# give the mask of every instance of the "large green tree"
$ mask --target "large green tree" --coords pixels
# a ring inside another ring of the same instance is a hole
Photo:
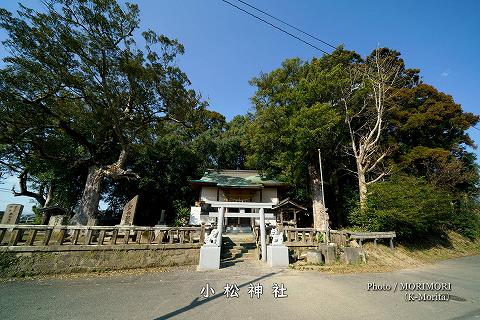
[[[2,144],[11,145],[24,145],[29,156],[67,161],[71,165],[88,167],[86,179],[75,221],[81,223],[96,216],[104,178],[121,179],[137,179],[139,175],[126,168],[127,157],[134,145],[140,143],[147,135],[153,133],[149,129],[164,121],[185,122],[189,116],[199,105],[196,93],[188,89],[189,82],[186,76],[175,64],[175,56],[184,52],[183,46],[176,41],[150,31],[143,31],[140,43],[136,43],[134,35],[139,33],[139,8],[133,4],[119,5],[115,0],[60,0],[45,2],[46,12],[40,12],[21,6],[17,16],[0,8],[0,27],[6,31],[8,38],[3,44],[11,54],[4,60],[5,66],[0,72],[0,103]],[[73,155],[63,148],[55,151],[50,149],[51,137],[59,137],[70,142],[70,149],[75,151]],[[74,163],[70,162],[72,155],[75,159]],[[6,154],[7,159],[15,154]]]
[[[301,200],[313,203],[314,227],[324,229],[328,220],[328,215],[323,201],[324,195],[319,167],[318,148],[322,151],[324,159],[325,180],[330,180],[337,173],[338,163],[334,163],[345,136],[343,127],[341,110],[338,106],[340,83],[347,80],[341,66],[357,58],[357,54],[339,49],[330,56],[313,60],[309,63],[294,59],[283,61],[281,68],[255,78],[250,83],[258,88],[252,99],[255,109],[255,114],[247,132],[248,165],[260,169],[289,183],[296,189],[294,196]]]
[[[246,151],[244,147],[244,143],[246,138],[246,132],[249,121],[249,117],[240,115],[235,117],[229,122],[225,121],[217,123],[199,134],[194,140],[192,146],[195,153],[201,155],[204,168],[233,169],[246,169]]]
[[[397,170],[419,177],[425,177],[427,182],[448,193],[458,193],[458,199],[471,199],[478,191],[478,173],[473,154],[466,150],[467,146],[473,147],[473,143],[466,133],[467,129],[478,122],[478,116],[464,112],[452,98],[421,82],[418,69],[407,69],[399,51],[383,48],[376,49],[363,60],[357,53],[339,48],[329,55],[307,62],[296,59],[286,60],[279,69],[255,78],[250,82],[258,88],[252,99],[255,109],[251,123],[247,130],[247,166],[259,168],[292,184],[297,195],[302,194],[313,201],[314,214],[323,210],[315,210],[322,197],[319,179],[317,149],[321,149],[324,154],[324,177],[329,207],[336,209],[337,223],[345,222],[341,209],[352,188],[365,209],[368,193],[367,186],[389,178],[387,173]],[[457,206],[472,202],[462,201]],[[346,172],[354,174],[349,177]]]
[[[433,184],[454,193],[463,192],[471,193],[477,191],[478,173],[474,155],[468,151],[466,147],[475,148],[475,144],[466,132],[470,127],[476,125],[479,120],[479,116],[468,112],[464,112],[459,104],[455,103],[452,97],[440,92],[429,84],[419,84],[418,86],[400,89],[395,97],[389,117],[389,125],[388,129],[390,144],[395,146],[392,156],[401,169],[410,174],[424,177]]]
[[[188,119],[188,126],[179,123],[165,122],[151,129],[151,134],[140,144],[133,145],[126,165],[139,175],[139,179],[133,181],[123,180],[117,182],[111,179],[106,180],[106,193],[103,198],[109,205],[109,212],[120,216],[124,203],[137,194],[141,197],[136,222],[143,225],[153,225],[158,223],[162,209],[166,214],[167,223],[174,223],[180,211],[185,212],[195,200],[195,194],[190,185],[190,180],[200,178],[207,168],[216,167],[215,163],[221,163],[222,168],[230,168],[227,163],[223,163],[218,158],[217,145],[224,145],[222,136],[226,131],[227,124],[223,116],[216,112],[207,109],[205,104],[197,109]]]

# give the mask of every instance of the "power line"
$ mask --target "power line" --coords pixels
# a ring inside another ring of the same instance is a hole
[[[327,55],[331,55],[331,53],[325,51],[310,43],[277,26],[267,21],[244,9],[226,0],[220,0],[249,15],[277,29],[314,48],[318,50]],[[335,49],[336,47],[310,34],[305,32],[298,28],[262,10],[257,8],[254,6],[249,4],[242,0],[236,0],[266,15],[272,18],[285,24],[290,27],[311,37]],[[363,70],[360,70],[361,73],[365,75],[367,73]],[[345,66],[341,66],[342,69],[347,70]],[[475,128],[478,130],[480,129]]]
[[[275,25],[256,15],[232,3],[226,0],[222,0],[222,1],[251,16],[257,19],[286,34],[294,38],[323,53],[329,55],[330,53],[306,41],[287,31]]]
[[[298,28],[281,19],[274,16],[242,0],[237,0],[237,1],[242,3],[247,6],[266,15],[271,18],[284,24],[318,41],[334,49],[336,49],[337,48],[333,45],[325,41],[320,39],[317,37]]]

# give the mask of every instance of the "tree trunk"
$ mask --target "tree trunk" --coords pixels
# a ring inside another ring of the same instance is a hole
[[[366,208],[367,194],[367,184],[365,176],[365,171],[360,168],[357,169],[358,178],[359,192],[360,210],[362,211]]]
[[[323,193],[320,176],[314,164],[310,164],[308,167],[310,180],[310,186],[312,197],[313,219],[314,224],[314,228],[321,230],[326,230],[329,217],[325,206],[323,202]]]
[[[89,167],[88,172],[87,178],[85,186],[80,203],[79,211],[73,216],[70,222],[76,224],[86,225],[89,219],[95,219],[97,214],[100,198],[102,181],[104,176],[103,170],[94,165]]]
[[[48,193],[44,203],[41,208],[45,208],[49,207],[53,200],[54,192],[54,182],[51,182],[51,183],[49,187]],[[42,214],[42,217],[41,224],[44,225],[48,224],[51,216],[51,214],[47,211]]]

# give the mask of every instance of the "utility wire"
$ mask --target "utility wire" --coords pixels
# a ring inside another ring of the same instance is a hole
[[[337,48],[333,45],[327,42],[322,40],[317,37],[298,28],[281,19],[274,16],[246,2],[241,0],[236,0],[239,2],[255,10],[264,14],[269,17],[286,25],[294,29],[299,32],[308,36],[334,49],[336,49]]]
[[[308,42],[279,27],[244,9],[226,0],[220,0],[249,15],[285,33],[306,44],[311,47],[316,49],[327,55],[331,55],[331,53],[327,52]],[[285,24],[290,27],[311,37],[335,49],[336,47],[310,34],[305,32],[298,28],[268,13],[249,4],[242,0],[236,0],[266,15],[272,18]],[[363,70],[359,71],[364,75],[367,73]],[[341,66],[342,69],[348,71],[346,67]],[[475,128],[478,130],[480,129]]]
[[[222,1],[251,16],[257,19],[286,34],[296,39],[313,48],[325,54],[329,55],[330,53],[306,41],[287,31],[275,25],[256,15],[232,3],[226,0],[222,0]]]

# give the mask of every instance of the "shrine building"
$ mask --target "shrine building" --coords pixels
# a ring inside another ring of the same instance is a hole
[[[206,171],[201,179],[191,181],[191,184],[197,195],[197,200],[194,207],[191,208],[190,225],[198,225],[202,223],[211,224],[217,222],[218,212],[209,205],[209,202],[259,203],[257,204],[267,203],[275,205],[275,209],[265,214],[265,223],[274,226],[278,223],[287,223],[283,211],[283,204],[288,205],[285,209],[291,211],[292,202],[282,198],[287,186],[285,183],[262,176],[257,170],[218,170],[210,169]],[[258,208],[248,208],[225,208],[224,219],[223,224],[226,232],[250,232],[252,227],[259,224],[258,213]],[[297,225],[297,217],[295,213],[295,221],[290,220],[289,223]],[[297,212],[301,213],[306,209],[298,205],[299,208]]]

